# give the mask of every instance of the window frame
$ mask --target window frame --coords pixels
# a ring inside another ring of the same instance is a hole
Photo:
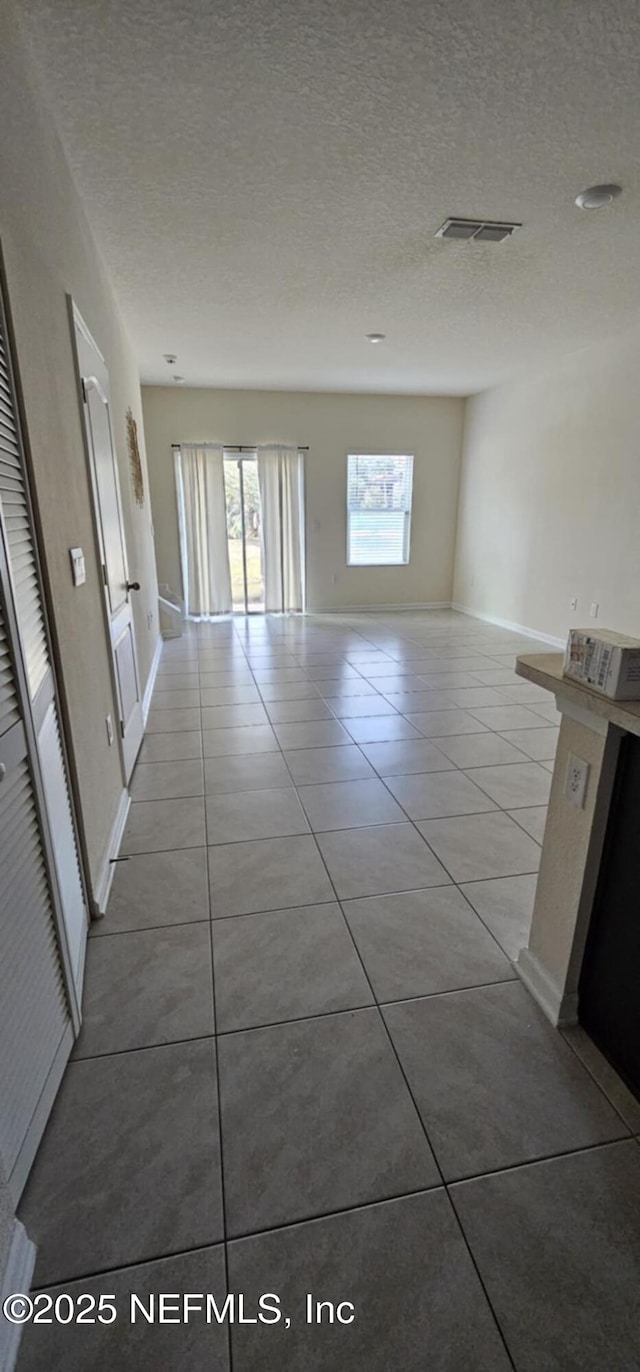
[[[392,452],[388,450],[374,452],[349,450],[346,456],[346,546],[345,550],[346,564],[348,568],[358,567],[363,568],[381,567],[390,568],[406,567],[410,564],[411,550],[411,530],[413,507],[413,479],[415,455],[413,452]],[[350,510],[349,499],[350,460],[359,458],[384,459],[395,459],[402,458],[410,463],[409,490],[408,509],[404,511],[405,525],[405,535],[403,549],[407,554],[402,560],[391,562],[387,561],[363,562],[352,561],[350,556],[351,550],[351,515],[356,512]]]

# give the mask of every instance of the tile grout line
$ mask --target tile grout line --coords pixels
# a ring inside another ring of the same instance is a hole
[[[375,1009],[381,1010],[396,1005],[410,1004],[426,999],[433,999],[448,996],[465,994],[469,992],[488,989],[494,986],[518,984],[518,978],[511,977],[487,983],[435,992],[388,1001],[375,999],[370,1002],[345,1005],[333,1010],[321,1010],[284,1019],[236,1026],[232,1028],[218,1031],[218,1039],[240,1034],[247,1034],[275,1028],[345,1015],[351,1015]],[[137,1049],[128,1049],[120,1052],[141,1051]],[[342,915],[346,920],[345,912],[341,910]]]
[[[211,918],[211,897],[207,807],[205,794],[204,803],[204,823],[207,909],[208,913],[210,962],[214,1044],[214,1059],[216,1082],[217,1125],[220,1168],[220,1195],[224,1276],[226,1289],[225,1294],[229,1292],[229,1274],[227,1240],[226,1196],[225,1181],[220,1069],[217,1028],[217,1008],[215,984],[215,964],[213,930],[213,922]],[[229,1367],[229,1372],[232,1372],[233,1364],[231,1329],[227,1323],[226,1332],[226,1344]],[[203,745],[202,730],[202,715],[201,720],[201,742]],[[203,786],[204,784],[204,756],[203,758]]]
[[[200,733],[203,762],[205,853],[207,883],[207,897],[209,921],[209,932],[214,1022],[214,1034],[218,1123],[218,1137],[220,1164],[220,1187],[223,1240],[224,1273],[227,1294],[230,1288],[229,1273],[227,1206],[225,1179],[221,1076],[219,1042],[217,1030],[217,1005],[216,998],[214,933],[211,906],[211,894],[208,819],[206,796],[206,760],[204,756],[204,727],[201,705],[200,714]],[[231,1326],[227,1323],[226,1340],[229,1372],[233,1372],[234,1353]],[[198,669],[198,680],[201,673]]]

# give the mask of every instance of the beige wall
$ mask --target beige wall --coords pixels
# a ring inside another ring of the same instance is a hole
[[[233,444],[279,441],[310,446],[306,466],[306,535],[308,608],[313,609],[343,609],[356,606],[450,601],[451,595],[463,404],[459,399],[342,394],[229,391],[170,387],[142,387],[159,579],[180,589],[179,548],[171,442],[207,440]],[[350,452],[409,452],[415,455],[411,554],[409,566],[393,568],[347,568],[346,563],[346,453]]]
[[[148,673],[157,634],[157,598],[149,500],[141,511],[133,503],[125,444],[125,411],[130,404],[141,428],[141,405],[137,368],[111,288],[90,233],[51,120],[38,95],[17,30],[5,4],[0,23],[0,191],[0,231],[42,525],[44,548],[55,613],[55,627],[64,664],[64,683],[72,725],[72,737],[92,873],[97,876],[123,784],[117,746],[108,748],[105,721],[108,712],[115,716],[102,611],[102,590],[95,552],[88,485],[65,294],[70,292],[105,356],[110,375],[131,574],[144,588],[134,604],[136,637],[143,685]],[[68,549],[80,544],[87,558],[87,584],[79,589],[72,587]],[[147,625],[147,612],[154,614],[150,629]]]
[[[590,603],[599,602],[597,624],[640,636],[640,538],[637,531],[640,508],[640,332],[565,357],[547,372],[520,383],[495,389],[467,401],[459,513],[454,598],[460,605],[564,639],[570,625],[590,625]],[[572,596],[579,598],[577,612],[569,610]]]

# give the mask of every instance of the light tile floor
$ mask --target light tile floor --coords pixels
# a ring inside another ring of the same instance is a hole
[[[107,916],[90,931],[82,1030],[22,1202],[21,1215],[39,1248],[34,1286],[58,1293],[116,1294],[120,1316],[114,1325],[30,1327],[23,1341],[20,1370],[199,1372],[205,1368],[246,1372],[476,1372],[627,1369],[640,1365],[636,1272],[640,1258],[640,1108],[581,1031],[554,1032],[518,980],[512,963],[528,936],[558,725],[553,701],[513,673],[514,653],[537,651],[534,642],[450,612],[242,619],[196,626],[164,648]],[[276,1292],[291,1323],[221,1326],[193,1313],[188,1324],[128,1323],[128,1293],[214,1293],[221,1307],[227,1290],[244,1293],[250,1314],[261,1293]],[[354,1302],[354,1323],[306,1323],[306,1293],[319,1301]]]

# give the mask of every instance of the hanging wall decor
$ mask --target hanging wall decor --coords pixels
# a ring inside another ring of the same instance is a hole
[[[141,508],[144,504],[144,485],[142,467],[139,449],[137,431],[137,425],[130,407],[126,414],[127,440],[130,466],[132,483],[136,502]]]

